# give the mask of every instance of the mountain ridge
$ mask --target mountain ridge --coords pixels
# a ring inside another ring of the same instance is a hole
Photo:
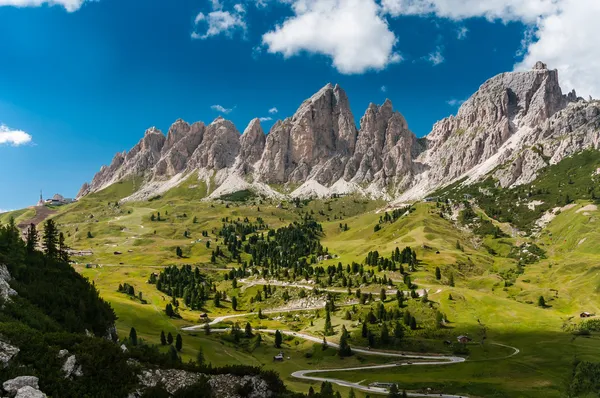
[[[207,125],[201,122],[190,124],[179,119],[170,128],[166,136],[156,128],[149,128],[142,139],[128,152],[117,153],[109,166],[103,166],[90,183],[82,186],[78,198],[132,176],[142,176],[144,181],[139,190],[124,200],[143,200],[167,191],[194,173],[213,187],[211,198],[244,189],[252,189],[266,196],[282,197],[273,185],[295,187],[290,196],[326,196],[353,192],[390,201],[401,201],[419,199],[443,186],[464,178],[470,183],[491,174],[505,187],[531,182],[540,168],[587,148],[600,148],[600,104],[578,98],[575,91],[563,96],[556,70],[550,70],[539,61],[531,71],[503,73],[489,79],[461,106],[456,114],[437,122],[427,136],[418,139],[410,129],[404,116],[387,100],[381,105],[370,104],[357,127],[345,92],[340,86],[329,83],[301,104],[293,116],[276,122],[266,136],[258,119],[253,119],[241,135],[234,124],[220,116]]]

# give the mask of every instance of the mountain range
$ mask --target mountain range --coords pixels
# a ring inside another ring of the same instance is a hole
[[[578,97],[574,91],[564,95],[559,84],[558,73],[539,61],[531,71],[502,73],[486,81],[460,108],[457,114],[437,122],[427,136],[418,139],[410,130],[407,121],[387,99],[382,105],[370,104],[357,127],[346,93],[337,85],[328,84],[301,104],[294,116],[276,122],[266,135],[258,119],[253,119],[241,135],[232,122],[220,117],[208,125],[177,120],[165,135],[154,127],[147,130],[141,140],[128,152],[117,153],[109,166],[103,166],[90,183],[85,183],[78,194],[79,198],[126,179],[139,177],[143,182],[127,200],[144,200],[162,194],[194,175],[206,183],[211,198],[246,189],[271,197],[324,197],[334,194],[360,193],[366,196],[399,202],[422,198],[443,186],[459,181],[464,184],[492,177],[504,188],[534,181],[539,170],[585,149],[600,149],[600,101]]]

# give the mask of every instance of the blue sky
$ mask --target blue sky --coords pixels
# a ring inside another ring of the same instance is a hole
[[[434,122],[457,111],[459,101],[467,98],[488,78],[501,72],[528,67],[541,54],[563,67],[561,58],[542,45],[550,29],[542,21],[557,16],[546,0],[527,0],[533,8],[516,9],[517,0],[491,0],[488,9],[460,8],[475,0],[460,1],[458,7],[451,7],[454,0],[184,0],[53,0],[0,0],[0,155],[0,209],[15,209],[34,204],[41,188],[47,197],[57,192],[70,197],[119,151],[129,150],[151,125],[165,131],[177,119],[209,122],[224,112],[215,111],[216,105],[231,111],[223,115],[234,122],[241,132],[253,117],[273,118],[262,125],[267,132],[274,120],[291,116],[302,101],[329,82],[340,84],[347,91],[357,123],[370,102],[381,103],[389,97],[418,137],[427,134]],[[596,93],[595,80],[579,81],[567,75],[569,85]]]

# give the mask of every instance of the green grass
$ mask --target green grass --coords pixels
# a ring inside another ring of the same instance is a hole
[[[337,258],[321,262],[319,266],[362,262],[369,251],[375,250],[387,257],[397,247],[409,246],[416,250],[419,264],[411,279],[420,287],[428,289],[432,308],[412,300],[408,307],[422,325],[432,324],[433,308],[443,312],[450,322],[445,328],[433,331],[422,330],[407,333],[405,348],[434,352],[448,352],[442,341],[464,333],[479,337],[485,324],[488,344],[472,346],[470,360],[463,364],[445,366],[405,367],[388,370],[335,373],[333,377],[356,381],[397,381],[408,389],[434,388],[450,393],[497,397],[563,397],[574,357],[595,361],[600,351],[600,337],[575,338],[562,327],[578,324],[581,310],[600,314],[600,224],[600,212],[591,208],[591,194],[583,189],[590,180],[585,177],[596,164],[596,154],[590,151],[544,171],[534,185],[544,191],[552,181],[567,181],[563,188],[573,192],[574,206],[561,212],[538,236],[494,237],[488,234],[477,235],[448,219],[440,217],[435,203],[418,203],[412,212],[392,223],[384,223],[376,233],[383,203],[351,196],[326,200],[304,201],[298,208],[291,202],[272,201],[252,196],[244,202],[205,202],[208,187],[192,175],[180,186],[151,201],[115,204],[116,200],[131,195],[139,181],[124,182],[59,209],[54,216],[72,248],[94,250],[90,257],[75,257],[76,269],[95,283],[103,297],[112,304],[118,316],[117,329],[123,338],[134,325],[140,337],[157,345],[161,330],[175,334],[183,326],[198,323],[200,311],[181,310],[182,319],[170,319],[163,313],[167,298],[147,282],[149,275],[166,265],[196,264],[215,279],[219,289],[238,296],[240,314],[252,310],[276,308],[284,304],[280,286],[274,297],[261,303],[249,303],[259,287],[232,289],[230,281],[224,281],[222,268],[239,266],[222,261],[210,265],[210,255],[225,217],[255,220],[260,216],[272,229],[289,224],[307,211],[323,224],[324,234],[321,243]],[[307,358],[306,353],[313,352],[313,344],[297,340],[286,342],[285,353],[292,359],[273,364],[272,357],[279,351],[272,346],[272,336],[264,336],[264,345],[250,353],[214,335],[208,336],[200,331],[184,335],[183,360],[193,359],[201,346],[209,361],[216,365],[241,363],[261,365],[278,371],[291,389],[306,392],[311,384],[290,378],[290,372],[301,369],[332,368],[382,362],[381,357],[339,359],[335,353]],[[524,203],[524,188],[494,194],[499,200],[477,197],[480,206],[473,209],[485,220],[509,234],[511,229],[505,217],[491,217],[489,209],[495,205],[504,214],[514,210],[513,220],[523,228],[543,211],[516,209],[509,202],[518,198]],[[249,322],[255,327],[301,330],[319,336],[323,329],[323,311],[307,311],[260,320],[255,316],[236,319],[242,326]],[[546,257],[530,264],[519,265],[517,259],[508,257],[513,249],[525,243],[534,243],[546,252]],[[345,321],[342,310],[332,315],[336,334],[344,324],[352,333],[360,328],[357,319]],[[123,281],[132,284],[149,303],[145,305],[116,290]],[[489,360],[507,354],[503,348],[491,346],[490,341],[518,347],[522,353],[509,359]],[[234,313],[227,301],[218,309],[209,301],[205,309],[212,317]],[[540,309],[536,304],[539,296],[544,296],[549,307]],[[33,216],[30,210],[13,213],[20,218]],[[176,258],[176,246],[183,248],[185,258]],[[102,264],[102,268],[86,269],[84,263]],[[387,277],[399,282],[399,273],[387,272]],[[159,212],[163,221],[151,221],[150,216]],[[370,286],[362,290],[377,292],[380,286]],[[356,337],[350,344],[363,345],[364,341]],[[295,299],[299,290],[290,288],[288,292]],[[441,281],[435,278],[436,266],[441,270]],[[385,306],[392,309],[396,302],[389,299]],[[340,228],[340,223],[349,225],[347,232]],[[450,275],[454,276],[455,286],[450,286]],[[359,311],[369,311],[370,302]],[[556,205],[547,199],[549,207]],[[205,246],[210,238],[211,248]]]

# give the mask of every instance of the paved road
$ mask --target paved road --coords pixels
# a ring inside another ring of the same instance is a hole
[[[403,359],[401,362],[386,364],[334,369],[323,369],[317,370],[311,369],[296,371],[291,374],[293,377],[301,379],[321,382],[328,381],[334,384],[370,393],[383,395],[389,392],[386,388],[365,386],[357,383],[339,379],[316,376],[313,374],[352,371],[358,371],[376,369],[384,369],[405,366],[418,366],[447,365],[455,364],[465,362],[466,358],[455,356],[406,354],[399,352],[372,350],[366,348],[352,347],[352,352],[364,355],[371,355]],[[280,330],[280,333],[287,335],[322,344],[323,338],[317,337],[299,332]],[[435,394],[407,393],[408,396],[415,397],[463,398],[466,396],[447,394]],[[251,314],[239,314],[220,317],[213,320],[210,325],[221,322],[226,319],[245,316]],[[513,353],[503,358],[496,358],[495,360],[505,359],[516,355],[520,352],[517,348],[498,343],[490,343],[497,345],[513,349]],[[196,325],[194,326],[182,328],[185,331],[195,331],[199,329],[203,329],[205,325]],[[257,329],[256,332],[275,334],[277,330],[269,329]],[[229,331],[231,329],[211,329],[211,332],[221,333]],[[265,313],[290,312],[299,310],[290,309],[285,311],[265,311]],[[339,344],[332,342],[327,342],[328,345],[334,348],[339,348]]]

